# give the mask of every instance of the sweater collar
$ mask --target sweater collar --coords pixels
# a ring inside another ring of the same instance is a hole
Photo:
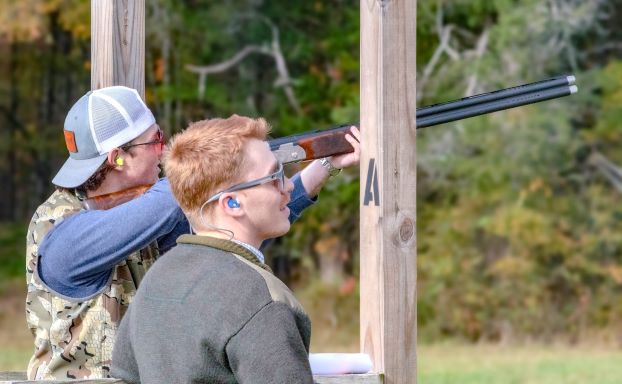
[[[260,250],[253,246],[249,244],[235,239],[231,239],[231,241],[244,247],[255,255],[261,263],[265,263],[265,258],[263,254]]]
[[[258,253],[263,256],[259,250],[242,242],[237,242],[208,236],[184,234],[177,238],[177,243],[201,245],[206,246],[233,253],[242,257],[248,261],[268,271],[272,272],[269,266],[262,262],[257,254]]]

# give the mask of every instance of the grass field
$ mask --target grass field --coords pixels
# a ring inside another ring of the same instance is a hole
[[[622,382],[622,350],[605,347],[586,347],[540,346],[505,347],[490,345],[481,346],[465,345],[432,345],[418,347],[418,382],[425,384],[446,384],[450,383],[475,384],[501,383],[506,384],[558,384],[589,383],[610,384]]]
[[[506,348],[497,346],[431,345],[418,347],[418,382],[424,384],[486,384],[490,383],[517,384],[559,384],[590,383],[607,384],[620,383],[622,379],[622,351],[594,348],[583,348],[567,349],[559,347],[535,347]],[[29,356],[29,349],[3,344],[0,356],[0,370],[24,370]]]
[[[20,279],[13,279],[9,280],[0,280],[0,371],[15,370],[25,370],[31,351],[31,335],[26,325],[24,312],[25,288],[25,283]]]

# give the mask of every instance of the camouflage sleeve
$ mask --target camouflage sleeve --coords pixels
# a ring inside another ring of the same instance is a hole
[[[238,382],[242,384],[249,383],[259,384],[264,383],[314,383],[308,359],[308,353],[305,347],[301,333],[297,326],[294,313],[286,304],[278,302],[273,302],[263,308],[234,336],[227,342],[226,353],[230,366]]]

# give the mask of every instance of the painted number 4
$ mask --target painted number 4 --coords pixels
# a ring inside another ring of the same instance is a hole
[[[370,158],[369,163],[364,194],[364,205],[367,206],[373,201],[375,206],[380,206],[380,201],[377,170],[374,158]]]

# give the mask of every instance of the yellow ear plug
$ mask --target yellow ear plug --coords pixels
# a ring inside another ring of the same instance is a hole
[[[124,165],[124,159],[121,157],[117,157],[115,161],[116,164],[120,166]]]

